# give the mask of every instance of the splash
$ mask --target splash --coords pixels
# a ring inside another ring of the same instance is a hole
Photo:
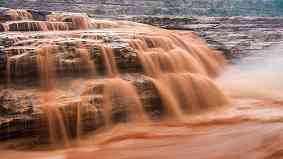
[[[282,61],[283,60],[279,50],[283,49],[282,48],[282,44],[278,44],[277,46],[267,49],[260,53],[255,53],[248,57],[240,61],[237,65],[231,66],[231,68],[221,76],[218,79],[219,85],[226,91],[233,96],[244,97],[250,97],[262,99],[282,101],[283,100],[282,91],[282,86],[281,82],[283,78],[281,73]]]

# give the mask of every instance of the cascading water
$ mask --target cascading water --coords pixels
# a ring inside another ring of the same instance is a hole
[[[84,29],[88,29],[92,28],[95,24],[92,20],[85,15],[77,14],[64,15],[62,14],[52,14],[47,17],[47,21],[39,21],[34,19],[31,13],[28,12],[24,10],[8,10],[6,14],[11,17],[10,19],[11,21],[8,20],[1,24],[2,31],[58,31],[71,30]]]
[[[3,24],[5,31],[27,31],[26,33],[10,32],[17,39],[14,44],[18,47],[12,45],[4,49],[14,48],[14,54],[7,54],[5,74],[9,89],[11,84],[15,86],[19,84],[17,78],[25,78],[29,81],[29,76],[33,76],[39,82],[39,86],[34,86],[37,93],[38,106],[44,115],[48,130],[49,142],[54,144],[63,143],[68,146],[71,138],[80,139],[85,130],[85,117],[88,113],[84,108],[91,105],[97,111],[93,113],[97,117],[91,120],[97,120],[100,116],[101,124],[110,129],[114,123],[135,121],[142,122],[148,122],[155,117],[144,104],[147,97],[142,98],[138,86],[140,78],[144,79],[154,87],[157,100],[163,106],[162,110],[154,109],[161,112],[158,116],[163,116],[168,119],[172,118],[183,121],[188,114],[193,114],[228,104],[228,99],[209,78],[218,75],[225,66],[224,60],[219,53],[210,49],[196,36],[192,34],[181,36],[177,33],[135,23],[119,21],[115,22],[101,21],[96,25],[94,20],[82,15],[63,15],[57,14],[49,15],[48,21],[33,21],[29,14],[21,13],[23,20],[27,19],[31,21],[11,21]],[[70,90],[70,84],[76,76],[82,79],[84,87]],[[134,60],[133,73],[129,72],[132,60]],[[26,55],[25,60],[16,60],[22,55]],[[71,30],[80,29],[79,31],[55,31],[58,30]],[[25,50],[20,47],[33,47]],[[11,63],[12,58],[18,62]],[[46,31],[44,32],[28,32],[30,31]],[[75,89],[82,89],[78,93]],[[22,35],[20,39],[17,34]],[[16,71],[10,68],[17,68]]]
[[[244,103],[259,105],[257,100],[246,99],[243,101],[233,97],[245,93],[254,95],[254,85],[249,84],[253,91],[249,91],[239,83],[230,84],[231,78],[238,79],[233,76],[224,74],[219,83],[223,88],[219,89],[214,82],[214,78],[218,77],[226,68],[225,60],[221,53],[211,49],[193,32],[185,32],[170,31],[132,22],[99,20],[91,19],[85,15],[52,13],[45,21],[35,21],[29,13],[23,11],[12,14],[11,21],[7,21],[0,24],[5,27],[3,34],[7,36],[7,45],[0,49],[0,56],[3,51],[4,67],[0,65],[0,73],[3,77],[0,84],[6,94],[13,92],[0,99],[0,105],[6,102],[10,105],[23,105],[26,111],[19,113],[26,123],[32,122],[19,131],[13,126],[17,121],[10,122],[8,128],[2,134],[8,134],[6,138],[29,137],[36,138],[36,142],[54,149],[61,148],[67,148],[71,149],[75,146],[95,145],[94,153],[109,159],[114,155],[108,152],[121,152],[113,147],[126,146],[121,151],[127,153],[133,159],[135,155],[143,157],[143,153],[137,150],[141,147],[137,143],[142,142],[145,150],[152,146],[145,139],[153,139],[158,148],[168,153],[167,144],[173,146],[175,152],[179,152],[178,144],[185,147],[190,140],[189,147],[196,145],[191,137],[198,133],[202,133],[195,139],[204,145],[213,143],[213,147],[217,150],[226,148],[217,144],[213,138],[218,137],[219,141],[227,142],[227,155],[233,156],[229,135],[223,136],[222,132],[230,133],[235,131],[240,143],[250,144],[247,153],[259,149],[265,149],[261,144],[250,142],[249,139],[254,137],[259,141],[264,137],[272,138],[266,132],[255,134],[253,130],[262,129],[255,123],[237,126],[241,121],[279,122],[283,119],[276,113],[271,117],[267,116],[269,111],[262,108],[255,110]],[[197,157],[210,153],[218,158],[223,157],[215,151],[204,148],[198,151],[194,149],[187,150]],[[276,127],[266,124],[277,138],[277,130],[281,130],[281,126]],[[275,112],[283,112],[277,106],[277,102],[270,102]],[[232,89],[232,97],[227,97],[222,91]],[[268,148],[277,150],[277,146],[268,143]],[[231,102],[239,107],[224,107]],[[95,155],[86,153],[85,159],[91,158]],[[244,71],[234,71],[239,75],[246,75]],[[67,159],[72,159],[72,153],[67,152]],[[167,158],[161,154],[152,153],[156,156]],[[13,118],[19,112],[12,112]],[[164,137],[168,140],[159,143]],[[276,96],[281,97],[277,89]],[[224,112],[217,108],[226,108]],[[105,146],[106,150],[102,150],[100,146]],[[248,136],[240,130],[247,131]],[[282,140],[275,142],[281,145]],[[150,154],[146,153],[145,156],[150,158]],[[177,158],[179,154],[171,154]],[[123,158],[123,154],[119,154],[119,158]],[[264,89],[262,94],[268,94]],[[247,79],[247,83],[254,83]],[[74,155],[76,159],[80,155]],[[207,153],[197,153],[202,151]]]

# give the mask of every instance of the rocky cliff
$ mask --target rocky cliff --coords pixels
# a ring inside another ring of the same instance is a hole
[[[86,12],[90,14],[111,15],[123,15],[127,14],[142,15],[195,15],[218,16],[252,16],[256,15],[265,16],[272,16],[283,15],[283,8],[282,10],[283,2],[280,0],[173,0],[175,1],[169,0],[112,0],[11,0],[7,1],[2,1],[2,5],[6,7],[17,8],[39,9],[42,10],[54,10],[78,12]]]

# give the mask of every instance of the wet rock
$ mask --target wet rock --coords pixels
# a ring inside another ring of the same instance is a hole
[[[113,51],[115,57],[116,63],[118,68],[121,73],[142,72],[142,67],[137,55],[137,52],[126,43],[122,42],[113,42],[115,43],[111,43],[110,47],[114,50]],[[103,55],[100,48],[96,46],[92,46],[92,54],[96,64],[99,72],[105,73],[106,69],[103,60]]]
[[[6,56],[4,51],[4,47],[0,47],[0,72],[2,72],[3,73],[5,69],[6,65]]]
[[[5,117],[0,117],[0,140],[3,140],[12,139],[16,137],[36,137],[35,133],[37,127],[35,126],[36,124],[35,120],[32,117],[24,115],[13,115],[15,116]]]
[[[160,96],[156,88],[152,82],[145,76],[137,75],[133,75],[135,76],[125,76],[124,79],[130,81],[132,81],[133,85],[136,87],[143,106],[148,115],[153,119],[158,119],[163,118],[166,112],[163,106],[162,107],[162,102],[160,98]]]
[[[18,96],[11,93],[13,92],[4,90],[0,92],[0,107],[1,111],[0,112],[2,116],[5,115],[26,114],[30,114],[33,113],[33,108],[32,97],[26,96]]]
[[[35,107],[34,109],[33,97],[23,94],[15,94],[13,91],[9,90],[1,90],[0,93],[0,140],[11,139],[9,138],[28,136],[32,137],[35,133],[35,129],[37,129],[35,122],[39,120],[34,116],[39,112]]]

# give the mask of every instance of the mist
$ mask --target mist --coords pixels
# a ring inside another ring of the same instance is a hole
[[[249,97],[274,100],[283,101],[283,44],[279,44],[265,50],[260,53],[254,53],[250,56],[245,58],[236,64],[229,67],[227,71],[221,76],[217,80],[219,86],[231,96]]]

